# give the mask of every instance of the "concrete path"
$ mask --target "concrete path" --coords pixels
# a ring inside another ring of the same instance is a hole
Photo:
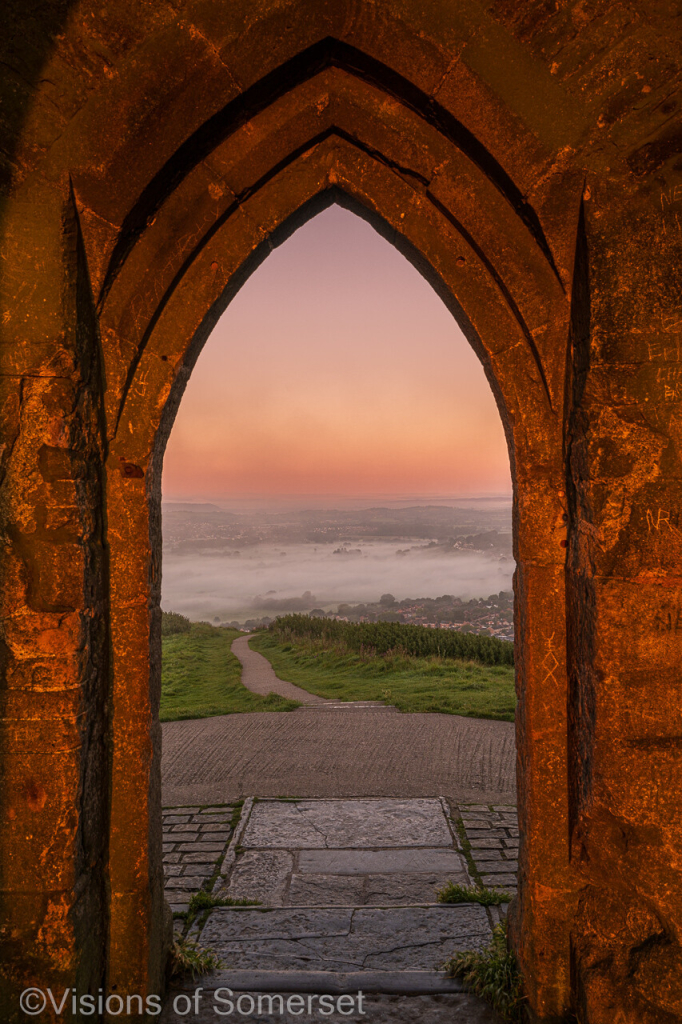
[[[227,803],[251,794],[261,797],[425,797],[443,795],[456,802],[515,803],[515,727],[509,723],[438,714],[340,710],[328,714],[311,709],[292,712],[250,713],[164,723],[162,769],[163,805]]]

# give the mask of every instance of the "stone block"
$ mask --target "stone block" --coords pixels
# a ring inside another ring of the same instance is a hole
[[[517,883],[517,875],[513,872],[508,874],[488,874],[482,875],[482,881],[487,886],[496,886],[503,887],[512,886],[516,887]]]
[[[279,908],[265,912],[234,908],[217,908],[210,913],[201,937],[202,943],[211,946],[232,969],[323,970],[347,971],[380,970],[431,970],[456,950],[481,948],[490,941],[490,926],[484,907],[467,904],[453,906],[377,908]]]
[[[226,890],[228,895],[233,898],[257,899],[265,904],[274,905],[282,905],[288,881],[293,868],[293,855],[287,851],[279,850],[261,850],[257,851],[247,851],[239,855],[232,870]]]
[[[294,802],[263,801],[255,804],[241,844],[247,848],[358,848],[413,846],[452,846],[452,837],[447,825],[440,801],[433,799],[386,799],[306,800]]]
[[[177,847],[182,852],[212,852],[218,854],[222,852],[223,848],[223,844],[219,843],[197,842],[193,844],[184,842]]]
[[[290,906],[356,906],[365,904],[364,891],[365,881],[363,877],[339,876],[328,876],[321,874],[307,874],[305,875],[293,875],[286,898],[286,904]]]
[[[309,872],[334,875],[343,875],[429,872],[464,872],[464,866],[461,856],[455,851],[442,848],[416,848],[412,849],[371,850],[304,850],[299,853],[297,870],[301,873]]]

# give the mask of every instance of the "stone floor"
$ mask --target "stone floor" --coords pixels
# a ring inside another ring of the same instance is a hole
[[[219,896],[260,901],[261,907],[218,906],[195,917],[188,934],[220,955],[224,968],[200,981],[208,999],[223,985],[236,993],[293,992],[352,994],[363,988],[371,1005],[371,1020],[388,1024],[411,1020],[434,1024],[447,1020],[480,1024],[496,1020],[485,1006],[435,969],[456,950],[485,947],[503,908],[485,908],[477,904],[437,904],[437,890],[448,881],[464,884],[479,882],[514,890],[518,834],[515,808],[511,805],[451,805],[443,798],[362,798],[358,799],[246,799],[237,824],[234,805],[167,808],[164,813],[164,846],[167,898],[176,912],[186,909],[191,893],[202,887]],[[260,1022],[289,1021],[289,1016],[252,1013],[247,1019]],[[311,1017],[320,1020],[356,1020],[356,1016],[344,1013]],[[171,999],[161,1020],[170,1022],[183,1018],[173,1012]],[[183,917],[176,916],[176,930],[187,930]],[[216,1020],[215,1008],[209,1008],[205,1020]],[[195,991],[188,981],[183,990]]]
[[[165,895],[174,913],[186,911],[191,895],[202,888],[212,888],[217,878],[233,831],[231,823],[235,808],[233,804],[204,807],[194,806],[163,809],[163,853],[165,880]]]
[[[515,892],[518,842],[517,814],[514,805],[450,804],[443,799],[364,799],[352,800],[246,800],[234,844],[231,824],[237,805],[221,805],[166,808],[163,815],[163,842],[166,897],[175,913],[186,911],[190,895],[202,888],[224,892],[232,898],[258,899],[267,906],[387,906],[436,903],[436,890],[448,880],[465,884],[470,880]]]

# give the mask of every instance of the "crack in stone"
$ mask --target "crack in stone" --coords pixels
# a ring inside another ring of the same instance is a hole
[[[302,816],[303,820],[307,822],[314,830],[317,833],[321,836],[324,842],[324,848],[329,849],[327,838],[326,834],[319,829],[313,820],[308,820],[305,818],[303,810],[302,810],[297,802],[295,805],[298,814]]]

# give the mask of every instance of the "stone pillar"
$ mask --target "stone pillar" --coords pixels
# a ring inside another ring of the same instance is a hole
[[[595,1024],[671,1024],[682,1019],[682,711],[682,430],[682,317],[679,310],[682,243],[673,187],[666,187],[662,169],[653,182],[643,172],[666,159],[666,150],[646,145],[627,158],[634,173],[615,184],[606,176],[593,182],[586,212],[581,275],[585,284],[575,306],[573,408],[570,429],[571,540],[569,551],[568,621],[571,662],[569,711],[571,763],[571,857],[583,889],[571,934],[575,1001],[579,1019]]]
[[[161,730],[158,718],[161,686],[160,533],[160,466],[146,453],[121,453],[122,447],[114,442],[107,464],[107,511],[117,530],[109,532],[111,575],[111,640],[113,687],[111,696],[112,772],[110,863],[111,902],[108,989],[152,995],[163,991],[165,969],[172,930],[171,910],[164,902],[162,850],[161,795]]]
[[[3,310],[0,421],[2,429],[1,488],[2,538],[1,734],[0,843],[2,922],[0,932],[0,1015],[4,1021],[26,1021],[16,999],[25,986],[77,986],[80,992],[96,992],[104,977],[107,919],[108,752],[107,748],[108,628],[107,558],[103,535],[101,377],[97,331],[77,217],[67,180],[13,206],[5,223],[1,285]]]
[[[516,666],[518,703],[516,717],[518,801],[520,835],[518,896],[510,911],[511,937],[524,978],[534,1021],[563,1021],[571,1005],[570,924],[575,901],[573,879],[569,861],[566,676],[565,595],[566,496],[563,483],[563,466],[558,458],[554,465],[522,457],[517,460],[515,511],[514,515],[517,540],[515,587]]]

